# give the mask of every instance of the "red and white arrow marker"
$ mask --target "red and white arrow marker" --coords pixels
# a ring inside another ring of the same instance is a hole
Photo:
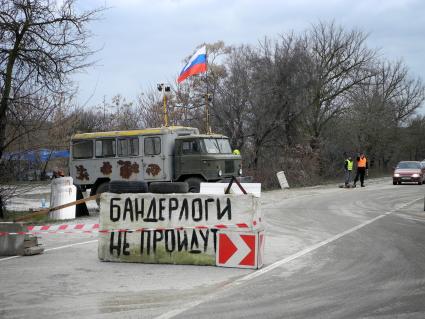
[[[261,238],[262,240],[264,235],[263,231],[243,232],[231,232],[227,231],[218,233],[218,246],[216,258],[216,265],[225,267],[248,268],[259,268],[258,258],[259,254],[263,256],[259,253],[259,249],[263,249],[265,247],[259,243],[259,237],[261,233]]]

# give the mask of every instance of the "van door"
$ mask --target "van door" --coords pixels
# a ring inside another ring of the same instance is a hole
[[[118,166],[117,171],[122,179],[127,180],[143,180],[143,167],[140,161],[139,149],[140,151],[139,142],[139,138],[136,136],[131,136],[129,137],[119,137],[117,141],[117,152],[119,160],[117,162]]]
[[[161,136],[145,136],[143,139],[143,153],[144,151],[143,161],[144,179],[147,181],[159,181],[164,180],[164,164],[165,158],[163,154],[162,140]]]
[[[200,155],[201,147],[198,139],[189,139],[185,140],[179,141],[176,152],[176,176],[187,175],[202,175],[202,170],[201,159]]]

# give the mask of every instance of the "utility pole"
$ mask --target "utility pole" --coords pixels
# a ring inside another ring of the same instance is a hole
[[[157,84],[157,87],[158,91],[162,92],[163,96],[163,110],[164,126],[167,127],[168,127],[168,118],[167,99],[167,94],[171,93],[170,92],[170,86],[163,83],[159,84]]]

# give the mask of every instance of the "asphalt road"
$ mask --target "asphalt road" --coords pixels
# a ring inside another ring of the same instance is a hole
[[[78,317],[101,318],[319,318],[425,318],[425,213],[422,208],[425,186],[409,185],[393,186],[388,178],[369,182],[368,187],[347,190],[330,186],[263,193],[262,204],[266,227],[265,267],[258,271],[212,267],[103,263],[97,260],[96,236],[87,234],[71,235],[46,235],[42,239],[47,249],[44,255],[0,260],[0,318],[73,318]]]

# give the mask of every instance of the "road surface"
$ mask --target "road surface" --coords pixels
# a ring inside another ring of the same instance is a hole
[[[96,235],[91,234],[44,235],[42,239],[47,252],[38,256],[0,259],[0,318],[168,318],[392,318],[425,318],[425,214],[423,210],[425,186],[409,185],[393,186],[390,179],[371,180],[366,188],[344,189],[328,186],[262,193],[262,206],[266,228],[265,266],[258,271],[212,267],[108,263],[98,261]],[[85,222],[95,222],[96,217],[91,217]]]

